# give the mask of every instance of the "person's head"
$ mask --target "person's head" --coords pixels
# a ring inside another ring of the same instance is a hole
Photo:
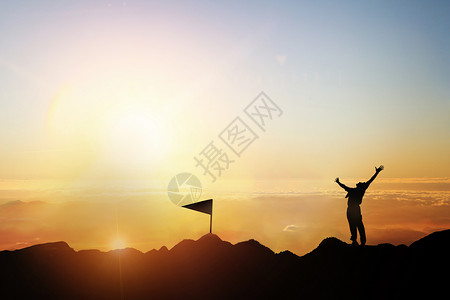
[[[358,182],[356,185],[357,189],[358,188],[362,187],[364,183],[362,182]]]

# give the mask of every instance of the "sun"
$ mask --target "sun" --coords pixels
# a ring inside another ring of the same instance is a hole
[[[168,107],[163,97],[137,77],[136,83],[133,78],[123,81],[123,75],[119,78],[107,77],[98,79],[91,78],[68,84],[60,88],[51,102],[48,110],[46,123],[49,140],[58,151],[58,158],[70,164],[60,168],[64,164],[57,164],[62,173],[91,176],[131,178],[147,178],[153,175],[155,170],[170,163],[170,155],[176,150],[175,143],[178,132],[174,127],[173,114],[173,107]]]
[[[134,108],[118,109],[110,116],[104,132],[104,154],[110,163],[120,167],[125,170],[134,170],[137,168],[148,168],[153,164],[159,162],[166,154],[168,150],[168,137],[167,129],[163,124],[157,115],[143,108]]]
[[[111,248],[115,250],[118,249],[122,249],[126,248],[126,244],[124,240],[120,238],[117,238],[112,241]]]

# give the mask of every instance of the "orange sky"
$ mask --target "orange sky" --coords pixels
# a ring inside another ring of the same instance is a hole
[[[206,215],[175,206],[158,187],[148,187],[145,182],[124,183],[117,182],[112,186],[95,187],[80,185],[76,187],[50,186],[42,182],[32,185],[28,182],[8,182],[2,181],[1,192],[0,219],[3,225],[0,248],[15,249],[38,243],[65,239],[75,249],[95,248],[107,251],[115,247],[118,239],[122,241],[124,246],[136,248],[144,252],[165,245],[169,247],[186,238],[196,239],[209,231],[209,219]],[[322,239],[328,236],[335,236],[345,241],[349,238],[347,221],[345,216],[346,204],[345,193],[334,182],[291,180],[280,181],[255,181],[251,186],[229,182],[223,186],[236,186],[235,192],[228,192],[221,189],[204,191],[206,197],[214,194],[214,214],[213,231],[221,237],[234,243],[253,238],[277,251],[290,250],[300,255],[308,252],[315,248]],[[369,244],[375,244],[387,242],[395,244],[407,244],[427,234],[450,226],[449,209],[450,184],[449,179],[443,180],[434,179],[423,182],[419,179],[406,180],[380,178],[379,182],[375,181],[366,193],[362,208]],[[352,185],[353,180],[341,178],[342,181]],[[12,201],[12,199],[23,199],[23,201]]]

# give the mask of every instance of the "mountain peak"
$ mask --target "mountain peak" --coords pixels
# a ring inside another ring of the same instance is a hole
[[[162,253],[167,253],[168,252],[168,248],[166,246],[162,246],[158,251]]]
[[[218,236],[215,234],[209,233],[204,235],[197,240],[186,239],[175,245],[170,251],[172,252],[176,252],[182,249],[185,251],[191,251],[194,249],[200,249],[215,250],[220,247],[225,246],[231,246],[231,243],[224,241]]]
[[[126,248],[118,249],[114,249],[107,252],[113,254],[128,255],[139,255],[143,254],[142,252],[138,250],[133,248],[128,247]]]
[[[28,247],[23,249],[24,250],[33,248],[37,248],[53,251],[57,251],[63,249],[69,249],[73,250],[66,242],[62,241],[58,241],[56,242],[52,242],[39,244]]]
[[[69,246],[66,242],[62,241],[57,241],[59,242],[53,242],[34,245],[29,247],[18,250],[16,251],[18,251],[25,254],[30,253],[42,255],[50,255],[71,254],[75,253],[75,250]]]
[[[258,253],[262,255],[271,255],[275,253],[269,248],[263,245],[257,241],[253,239],[250,239],[250,240],[238,243],[233,246],[237,249],[239,249],[245,253]]]
[[[204,235],[197,240],[197,242],[206,243],[204,242],[211,243],[219,243],[224,241],[217,235],[212,233],[209,233]]]
[[[423,247],[427,245],[432,245],[436,248],[442,248],[441,242],[443,241],[447,241],[447,247],[448,245],[448,241],[450,241],[450,229],[446,229],[448,230],[445,230],[434,232],[414,242],[410,245],[410,247],[415,248],[419,248]]]
[[[196,241],[197,244],[202,246],[203,247],[208,247],[217,248],[223,246],[231,246],[231,243],[222,240],[218,235],[210,233],[204,235]]]
[[[329,247],[333,248],[345,246],[348,246],[348,244],[342,241],[335,237],[327,237],[319,244],[318,248],[329,248]]]

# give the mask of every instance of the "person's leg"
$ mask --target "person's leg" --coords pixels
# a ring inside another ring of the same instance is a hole
[[[347,217],[349,225],[350,233],[351,231],[351,236],[350,241],[351,239],[353,243],[351,244],[357,244],[357,225],[352,214],[350,210],[347,210]]]
[[[360,236],[361,245],[365,245],[366,241],[365,229],[362,220],[362,216],[360,206],[356,206],[358,207],[355,207],[354,215],[355,219],[355,224],[359,232]]]
[[[366,238],[364,225],[362,221],[362,215],[357,225],[358,230],[360,235],[361,245],[365,245],[366,241]]]

